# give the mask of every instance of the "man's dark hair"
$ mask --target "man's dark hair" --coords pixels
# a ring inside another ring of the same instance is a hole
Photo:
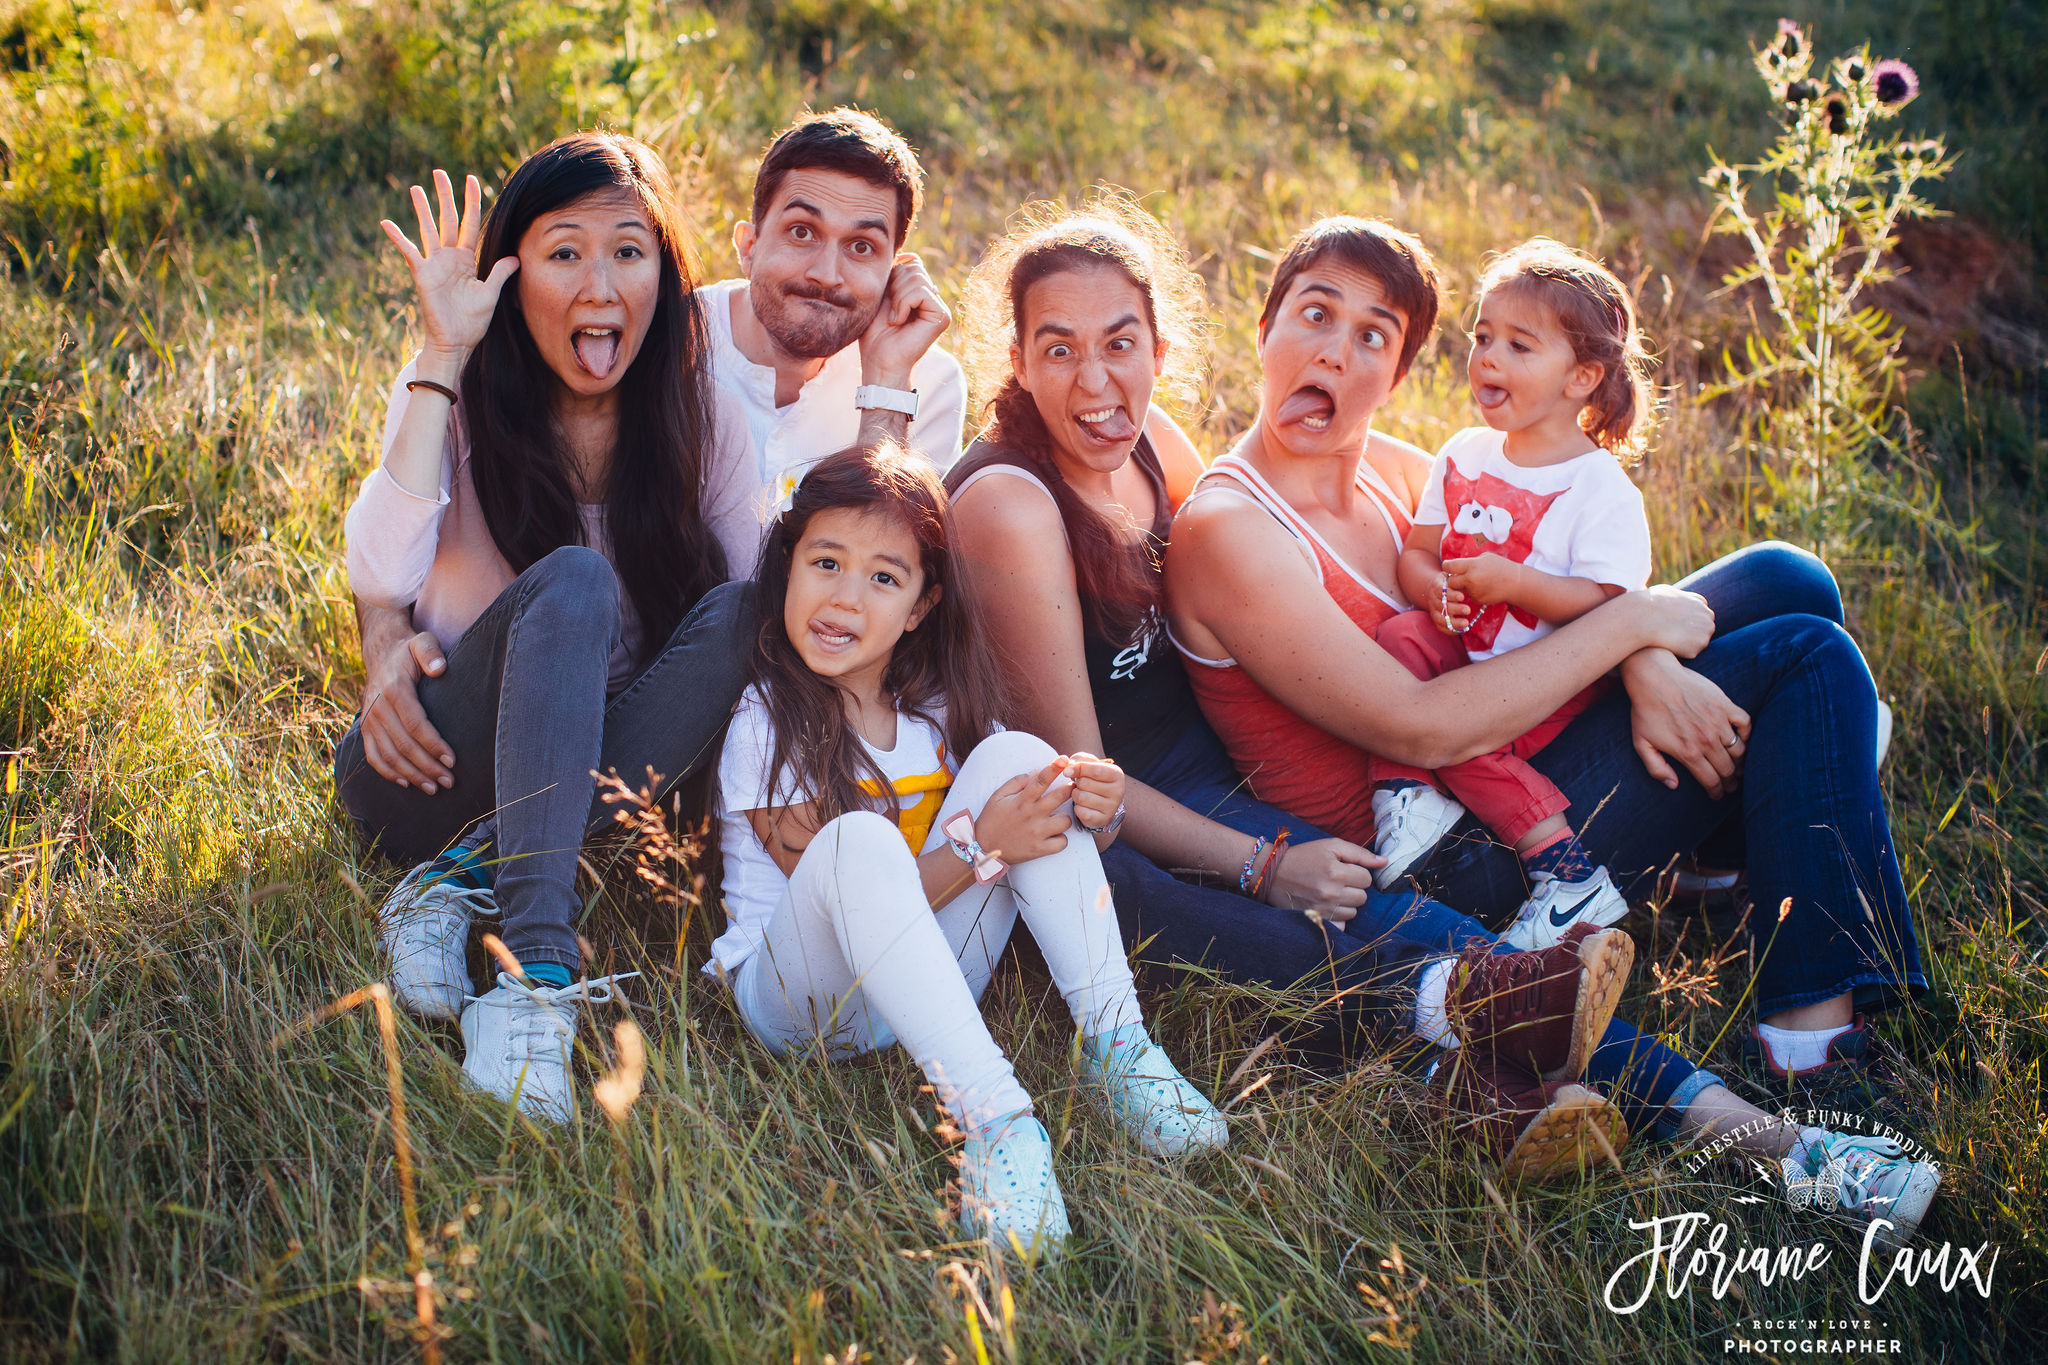
[[[1263,336],[1299,275],[1327,258],[1378,280],[1390,305],[1406,317],[1398,373],[1404,375],[1435,328],[1441,300],[1440,278],[1433,260],[1419,238],[1381,221],[1336,215],[1320,219],[1295,236],[1277,268],[1260,316],[1259,329]]]
[[[775,194],[790,171],[818,169],[845,173],[896,194],[898,210],[894,234],[895,246],[900,250],[922,205],[922,172],[916,155],[900,135],[872,114],[842,106],[827,112],[805,114],[775,137],[761,163],[755,180],[751,211],[757,229],[764,223]]]

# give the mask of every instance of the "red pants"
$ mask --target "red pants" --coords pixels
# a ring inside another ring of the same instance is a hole
[[[1606,682],[1602,679],[1567,701],[1558,711],[1511,744],[1487,754],[1432,771],[1372,756],[1368,772],[1374,785],[1393,779],[1424,782],[1458,800],[1502,842],[1515,845],[1543,820],[1565,811],[1570,803],[1560,790],[1527,762],[1602,694]],[[1460,639],[1439,631],[1425,611],[1411,610],[1388,619],[1376,632],[1375,641],[1419,678],[1429,680],[1471,662]]]

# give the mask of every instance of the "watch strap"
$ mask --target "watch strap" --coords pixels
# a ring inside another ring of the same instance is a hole
[[[905,390],[876,385],[861,385],[856,388],[854,402],[857,409],[875,409],[902,413],[914,419],[919,407],[918,391],[914,389]]]

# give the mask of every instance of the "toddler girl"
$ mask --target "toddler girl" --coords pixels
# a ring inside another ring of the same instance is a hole
[[[833,454],[809,470],[770,532],[756,580],[761,617],[750,686],[735,712],[720,767],[720,815],[729,928],[712,949],[750,1033],[778,1053],[817,1038],[842,1055],[902,1042],[964,1130],[960,1219],[969,1232],[1027,1255],[1056,1254],[1069,1231],[1047,1133],[977,1007],[1018,915],[1030,928],[1081,1032],[1084,1073],[1107,1094],[1115,1120],[1155,1155],[1223,1147],[1225,1121],[1147,1036],[1098,853],[1123,816],[1122,770],[1090,755],[1061,756],[1030,734],[997,730],[998,674],[965,600],[948,543],[944,492],[928,463],[887,447]]]
[[[1598,260],[1549,239],[1534,238],[1497,259],[1483,278],[1467,376],[1486,425],[1462,430],[1445,443],[1434,464],[1397,569],[1405,595],[1424,609],[1389,620],[1375,638],[1421,678],[1519,647],[1649,579],[1650,548],[1641,495],[1622,468],[1638,454],[1650,397],[1644,374],[1647,360],[1629,292]],[[1566,822],[1567,798],[1527,762],[1601,693],[1596,684],[1509,747],[1431,772],[1379,759],[1373,763],[1376,850],[1389,860],[1377,877],[1387,887],[1431,849],[1468,809],[1521,856],[1535,888],[1502,938],[1523,950],[1549,947],[1579,924],[1612,925],[1627,915],[1627,903]]]

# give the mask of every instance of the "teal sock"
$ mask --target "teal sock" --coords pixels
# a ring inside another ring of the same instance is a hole
[[[1578,883],[1593,875],[1595,865],[1575,834],[1568,831],[1540,848],[1523,854],[1523,861],[1530,874],[1541,872],[1566,883]]]
[[[551,962],[530,964],[522,964],[530,982],[541,984],[557,988],[565,987],[571,984],[571,974],[567,965]]]
[[[1125,1057],[1131,1056],[1151,1042],[1146,1026],[1141,1022],[1123,1025],[1116,1029],[1086,1037],[1083,1042],[1084,1049],[1096,1064],[1106,1066],[1120,1050]]]
[[[486,840],[470,847],[457,849],[443,855],[442,860],[450,869],[449,879],[474,888],[488,890],[492,887],[493,862],[491,841]]]

